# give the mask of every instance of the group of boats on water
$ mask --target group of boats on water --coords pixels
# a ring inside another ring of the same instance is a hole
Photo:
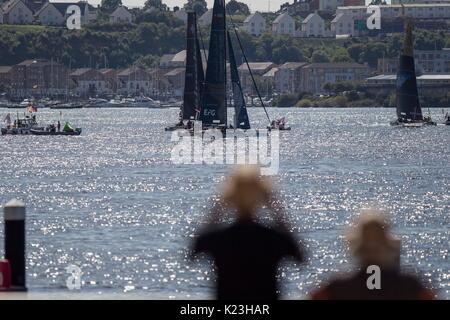
[[[145,108],[172,107],[176,106],[180,108],[179,121],[175,125],[165,128],[166,131],[173,131],[178,129],[193,130],[196,122],[201,122],[203,130],[212,129],[218,129],[224,131],[228,129],[238,129],[247,130],[251,128],[250,120],[247,110],[247,103],[242,89],[230,30],[234,32],[235,39],[240,49],[259,99],[259,104],[264,110],[268,121],[267,129],[286,131],[291,130],[284,117],[276,120],[271,119],[258,89],[235,26],[227,29],[227,19],[224,0],[215,0],[210,35],[210,41],[208,57],[206,63],[206,73],[203,68],[203,59],[201,53],[201,39],[198,35],[197,18],[195,12],[188,12],[187,31],[186,30],[187,48],[185,82],[183,101],[171,101],[166,105],[147,97],[119,98],[110,100],[102,99],[91,99],[84,103],[55,103],[49,100],[45,106],[56,109],[69,109],[81,107],[136,107]],[[420,104],[415,70],[412,28],[410,21],[406,19],[404,44],[400,55],[396,86],[396,103],[397,119],[391,122],[391,126],[410,127],[417,127],[439,125],[432,120],[430,115],[424,116]],[[64,135],[81,135],[81,128],[74,128],[67,122],[61,130],[61,124],[52,124],[42,127],[37,124],[35,115],[29,115],[12,123],[9,114],[5,120],[7,127],[1,129],[1,134]],[[230,76],[234,116],[231,124],[228,123],[227,112],[227,60],[230,65]],[[17,106],[10,106],[14,108],[26,108],[32,112],[38,107],[34,101],[25,100]],[[450,125],[450,116],[447,112],[441,124]],[[37,103],[46,103],[42,101]]]
[[[12,109],[20,109],[27,108],[30,104],[38,108],[63,109],[99,108],[161,108],[178,107],[182,102],[174,99],[169,99],[165,104],[146,96],[128,97],[123,97],[117,96],[112,99],[94,98],[90,98],[84,101],[64,102],[57,100],[53,100],[46,98],[38,100],[32,99],[25,99],[19,103],[14,103],[7,101],[0,102],[0,107]]]
[[[267,129],[290,130],[285,119],[271,120],[266,108],[267,100],[263,100],[260,94],[237,32],[235,27],[228,29],[225,0],[215,0],[213,8],[208,57],[206,63],[206,73],[204,69],[204,59],[201,54],[203,45],[199,36],[196,12],[188,12],[186,35],[186,61],[185,84],[183,102],[180,107],[179,122],[165,129],[167,131],[173,131],[179,129],[193,130],[195,122],[201,121],[202,129],[218,129],[223,131],[227,129],[240,129],[247,130],[251,128],[246,99],[243,92],[237,66],[234,48],[231,36],[233,31],[252,80],[259,99],[257,104],[264,109],[268,122]],[[227,106],[227,61],[230,65],[230,78],[232,90],[232,98],[234,110],[234,117],[231,124],[228,123]]]
[[[173,131],[179,129],[193,130],[195,121],[200,121],[204,130],[211,128],[220,129],[240,129],[247,130],[251,128],[250,121],[237,67],[235,53],[230,30],[234,31],[235,39],[238,44],[259,98],[259,105],[264,109],[268,122],[267,130],[291,130],[284,117],[277,120],[271,120],[257,86],[235,27],[227,28],[227,19],[224,0],[215,0],[213,10],[208,57],[206,63],[206,73],[203,69],[203,59],[201,53],[201,39],[198,34],[197,18],[195,12],[189,12],[186,33],[187,44],[186,48],[187,56],[186,60],[185,87],[178,123],[165,129],[167,131]],[[400,56],[396,87],[397,99],[396,103],[397,119],[391,122],[391,126],[412,127],[419,127],[427,125],[438,125],[429,116],[423,116],[419,100],[414,62],[414,54],[411,22],[406,19],[404,45]],[[232,86],[232,97],[234,108],[234,117],[232,124],[228,124],[227,113],[227,71],[227,52],[230,69],[230,79]],[[450,125],[450,116],[447,112],[443,124]]]
[[[81,128],[73,128],[71,124],[67,121],[61,129],[61,123],[59,120],[56,125],[52,123],[48,125],[44,126],[39,125],[36,119],[36,115],[31,112],[28,114],[21,118],[18,115],[17,119],[12,122],[10,114],[7,115],[5,119],[6,127],[1,128],[1,135],[24,135],[67,136],[77,136],[81,134],[82,130]]]

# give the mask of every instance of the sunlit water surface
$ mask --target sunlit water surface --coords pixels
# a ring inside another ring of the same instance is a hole
[[[27,205],[27,281],[30,292],[66,292],[67,266],[76,265],[82,269],[83,286],[80,293],[95,295],[136,295],[149,298],[191,298],[212,297],[213,275],[208,264],[190,261],[187,252],[191,239],[203,217],[208,197],[214,195],[217,184],[230,169],[225,166],[174,165],[170,159],[173,144],[163,128],[177,120],[178,110],[116,109],[63,111],[62,117],[83,128],[81,137],[0,136],[0,203],[4,204],[12,198],[21,198]],[[309,254],[307,264],[301,267],[286,262],[281,271],[283,297],[288,298],[305,297],[315,286],[335,272],[347,270],[353,265],[343,241],[343,234],[360,209],[369,206],[377,206],[390,211],[394,231],[401,237],[403,245],[402,262],[410,269],[420,271],[442,298],[450,299],[449,227],[450,223],[450,128],[441,126],[418,129],[402,129],[390,127],[387,123],[394,118],[394,109],[269,109],[271,117],[286,116],[293,131],[281,133],[280,168],[276,180],[296,232],[303,238]],[[249,109],[253,127],[263,128],[267,123],[261,109]],[[38,117],[41,122],[57,121],[60,116],[59,111],[39,111]],[[433,110],[434,117],[441,119],[440,110]],[[2,120],[8,111],[2,108],[0,115]],[[3,221],[1,221],[0,235],[3,239]]]

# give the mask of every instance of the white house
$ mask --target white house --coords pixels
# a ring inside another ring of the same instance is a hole
[[[2,5],[3,17],[3,23],[8,24],[30,24],[34,21],[33,13],[26,5],[22,0],[12,0],[7,2]]]
[[[81,23],[86,24],[95,20],[97,14],[93,7],[86,2],[80,1],[81,2],[63,3],[53,2],[49,2],[43,5],[35,14],[35,19],[39,22],[44,25],[48,25],[61,26],[66,24],[67,18],[72,14],[67,14],[67,10],[69,6],[74,5],[78,6],[81,11]]]
[[[338,36],[342,36],[346,35],[351,36],[357,36],[354,26],[354,20],[352,16],[341,13],[337,14],[335,18],[331,21],[331,31],[333,35]]]
[[[266,28],[266,21],[264,17],[258,12],[252,14],[245,19],[243,25],[243,30],[244,30],[248,33],[254,36],[259,36],[265,32]]]
[[[324,37],[326,36],[325,25],[325,21],[316,13],[311,13],[302,21],[301,28],[302,34],[307,37]]]
[[[110,15],[109,20],[112,23],[131,23],[133,19],[133,18],[132,14],[128,11],[126,7],[122,6],[118,6]]]
[[[173,12],[174,17],[175,17],[181,20],[185,23],[187,23],[187,19],[188,19],[186,11],[183,9],[178,10]]]
[[[209,9],[208,11],[203,14],[199,19],[198,17],[198,24],[201,26],[207,26],[211,24],[212,22],[213,13],[213,9]]]
[[[284,13],[280,15],[274,20],[272,27],[272,31],[274,34],[283,35],[289,35],[294,36],[295,34],[295,21],[288,13]]]
[[[53,3],[47,3],[42,6],[40,10],[39,10],[35,13],[35,17],[38,22],[43,25],[59,26],[64,25],[64,24],[66,20],[66,15],[65,13],[60,11]]]
[[[93,97],[97,95],[112,93],[111,89],[105,78],[105,75],[95,69],[87,68],[82,68],[78,69],[74,69],[70,74],[71,86],[75,93],[83,97]]]

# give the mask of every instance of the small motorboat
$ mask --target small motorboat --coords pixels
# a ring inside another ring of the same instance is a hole
[[[31,129],[42,130],[43,128],[44,127],[39,127],[36,121],[36,120],[35,116],[29,117],[31,116],[27,116],[24,118],[20,118],[14,121],[14,123],[13,124],[8,114],[7,118],[8,118],[7,124],[8,123],[7,127],[1,128],[1,134],[4,135],[26,135],[31,134]]]
[[[290,131],[291,129],[292,128],[288,126],[287,127],[285,118],[284,117],[282,118],[277,120],[273,120],[270,125],[266,128],[270,131],[273,130],[286,131]]]
[[[62,103],[64,104],[59,104],[53,105],[48,108],[53,109],[58,109],[62,110],[75,109],[79,109],[83,108],[83,106],[82,104],[74,103]]]
[[[58,131],[47,128],[43,129],[44,130],[32,129],[30,130],[30,134],[34,135],[45,136],[77,136],[81,135],[83,129],[79,128],[75,128],[74,130],[70,131]]]
[[[48,125],[46,128],[42,129],[32,129],[30,130],[30,134],[34,135],[49,136],[78,136],[82,133],[82,129],[80,128],[74,128],[69,124],[71,123],[66,122],[64,126],[63,130],[57,130],[56,126],[53,124]]]

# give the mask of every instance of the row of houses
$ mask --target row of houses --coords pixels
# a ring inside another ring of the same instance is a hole
[[[138,68],[114,69],[107,68],[101,69],[87,68],[69,69],[60,63],[44,59],[27,60],[12,66],[0,66],[0,91],[6,91],[12,96],[24,97],[29,96],[52,96],[69,94],[75,94],[81,97],[112,95],[110,94],[159,96],[164,95],[176,97],[182,97],[184,86],[185,69],[181,62],[183,55],[183,51],[170,59],[166,56],[162,58],[159,68],[148,69]],[[318,93],[322,92],[325,83],[342,81],[361,80],[369,75],[370,71],[369,66],[353,63],[303,63],[289,62],[279,66],[271,62],[257,62],[249,64],[254,76],[261,87],[262,94],[280,93],[278,94],[305,92]],[[244,64],[238,67],[240,74],[243,89],[248,96],[256,94],[247,65]]]
[[[170,74],[173,70],[133,68],[117,69],[106,68],[102,69],[84,68],[70,69],[60,63],[44,59],[30,59],[12,66],[0,66],[0,91],[4,91],[14,97],[41,96],[59,96],[73,94],[83,97],[92,97],[116,94],[129,95],[143,95],[154,96],[164,94],[170,95],[174,94],[174,90],[179,90],[179,84],[171,83],[172,79]]]
[[[273,22],[271,26],[267,25],[266,19],[261,13],[257,12],[247,17],[243,24],[242,29],[254,36],[259,36],[267,32],[279,35],[287,35],[295,37],[330,37],[353,36],[351,37],[366,35],[369,31],[366,26],[366,22],[370,14],[367,13],[367,6],[362,5],[358,6],[336,6],[335,13],[328,27],[327,20],[322,17],[319,10],[309,13],[305,18],[301,20],[299,28],[296,24],[296,21],[287,9],[277,17]],[[440,20],[444,21],[450,19],[450,2],[440,3],[433,2],[442,0],[429,0],[433,3],[422,3],[384,5],[380,5],[381,17],[384,22],[391,21],[404,16],[423,21],[433,21]],[[326,3],[339,3],[339,1],[325,2]]]
[[[445,48],[441,50],[414,50],[415,66],[417,74],[450,74],[450,48]],[[396,74],[398,69],[398,59],[392,58],[379,58],[377,66],[377,74]]]
[[[73,2],[50,2],[47,0],[11,0],[0,5],[0,24],[37,24],[53,26],[64,26],[71,13],[67,13],[67,9],[72,5],[79,6],[81,13],[81,24],[88,24],[96,20],[98,16],[98,9],[94,7],[85,1]],[[126,7],[122,6],[118,6],[108,14],[110,23],[132,23],[133,17]]]

